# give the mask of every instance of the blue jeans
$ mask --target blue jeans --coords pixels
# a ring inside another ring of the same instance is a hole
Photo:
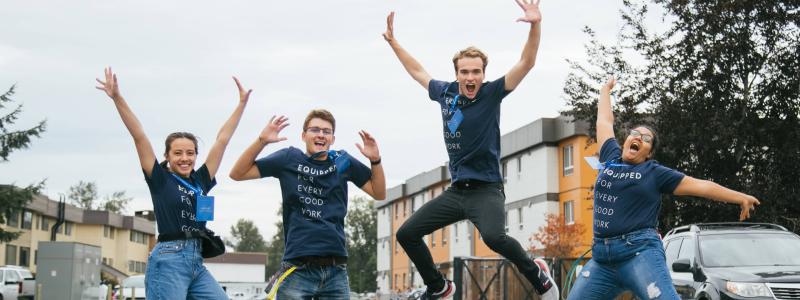
[[[348,276],[345,264],[333,266],[316,266],[293,261],[284,262],[281,270],[285,270],[292,266],[297,267],[294,271],[284,278],[277,291],[275,300],[306,300],[310,299],[329,300],[350,300],[350,292]]]
[[[656,231],[648,228],[635,231],[621,236],[610,238],[595,238],[592,247],[592,258],[577,275],[576,282],[569,294],[568,300],[589,299],[613,299],[622,292],[630,290],[640,299],[679,299],[671,279],[666,263],[664,249]]]
[[[157,243],[149,255],[145,276],[145,287],[147,299],[157,300],[194,299],[229,299],[222,288],[204,266],[201,254],[201,242],[195,239],[177,240]]]

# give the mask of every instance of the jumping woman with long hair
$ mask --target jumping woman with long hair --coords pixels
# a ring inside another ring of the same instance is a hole
[[[185,132],[176,132],[168,135],[165,142],[164,163],[158,163],[154,150],[140,123],[120,93],[117,78],[110,68],[105,68],[105,81],[98,79],[97,89],[104,91],[112,100],[124,124],[133,138],[143,173],[150,191],[159,231],[159,240],[149,256],[146,271],[146,298],[151,299],[228,299],[224,291],[202,263],[202,238],[206,231],[206,222],[198,216],[198,200],[209,201],[207,194],[216,183],[215,175],[218,170],[226,147],[240,120],[252,90],[246,91],[234,76],[239,92],[239,102],[233,113],[221,128],[214,143],[208,153],[205,163],[198,170],[194,169],[198,151],[197,139],[193,134]]]

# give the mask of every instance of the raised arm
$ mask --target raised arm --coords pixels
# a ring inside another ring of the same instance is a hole
[[[523,9],[525,16],[517,19],[518,22],[523,22],[530,23],[530,28],[527,40],[522,52],[520,60],[509,70],[505,77],[505,90],[508,91],[514,90],[533,67],[535,63],[540,42],[541,24],[542,17],[539,8],[539,0],[531,0],[530,4],[528,0],[515,0],[519,6]]]
[[[218,169],[226,148],[234,132],[238,125],[250,96],[252,89],[245,91],[238,79],[233,77],[239,92],[239,101],[237,106],[229,118],[218,132],[215,142],[210,149],[206,159],[205,164],[208,169],[211,179],[213,179]]]
[[[414,80],[420,83],[427,91],[431,77],[419,62],[413,57],[402,47],[400,45],[393,35],[393,22],[395,13],[391,12],[387,18],[387,30],[383,35],[384,39],[388,42],[394,52],[401,63]]]
[[[673,192],[676,195],[684,195],[701,197],[717,201],[738,204],[741,208],[739,219],[741,221],[750,217],[750,211],[755,209],[754,205],[759,205],[760,201],[754,197],[743,193],[726,188],[716,183],[706,180],[697,179],[689,176],[685,176]]]
[[[616,82],[615,78],[610,78],[606,84],[601,87],[600,92],[600,96],[598,100],[597,106],[596,135],[598,145],[602,146],[605,142],[607,140],[614,137],[614,132],[613,128],[614,120],[613,112],[611,106],[610,94]]]
[[[359,134],[363,142],[363,146],[357,143],[356,146],[364,156],[368,158],[371,164],[372,177],[362,186],[360,188],[376,200],[384,200],[386,197],[386,189],[385,178],[378,147],[374,137],[367,132],[363,130],[359,132]]]
[[[239,158],[231,170],[230,176],[233,180],[240,181],[260,178],[261,174],[255,162],[257,156],[267,144],[274,143],[286,140],[286,137],[279,137],[279,132],[289,125],[288,118],[281,116],[277,118],[273,116],[266,127],[262,131],[259,136],[244,152]]]
[[[99,84],[96,88],[105,92],[112,100],[125,126],[133,138],[142,169],[149,178],[152,174],[152,171],[156,157],[151,144],[144,131],[141,124],[127,104],[125,100],[120,94],[117,77],[112,71],[110,67],[104,68],[105,81],[96,79]]]

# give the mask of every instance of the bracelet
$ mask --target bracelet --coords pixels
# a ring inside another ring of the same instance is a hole
[[[370,161],[371,165],[377,165],[381,163],[381,158],[380,158],[376,161]]]

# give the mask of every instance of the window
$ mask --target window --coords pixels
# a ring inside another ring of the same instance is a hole
[[[429,237],[430,239],[430,243],[431,247],[435,247],[436,245],[434,237],[435,235],[435,231],[431,233]]]
[[[115,233],[115,228],[112,227],[108,225],[104,225],[104,237],[111,239],[114,239]]]
[[[681,247],[677,258],[680,259],[687,258],[691,261],[693,260],[694,256],[694,242],[692,238],[686,238],[683,242]]]
[[[50,226],[49,222],[49,218],[48,218],[43,215],[40,218],[41,223],[40,228],[43,231],[49,231],[49,226]]]
[[[394,206],[394,212],[395,218],[396,220],[399,216],[399,204],[396,202]]]
[[[448,244],[447,243],[447,227],[444,227],[442,230],[441,240],[441,244],[444,245]]]
[[[458,232],[459,234],[458,228],[458,224],[459,224],[458,222],[454,224],[454,234],[455,242],[458,242],[459,238],[458,240]]]
[[[507,167],[508,162],[503,160],[501,169],[503,182],[506,182],[507,180]]]
[[[69,222],[65,222],[64,227],[64,234],[68,236],[70,236],[72,232],[73,224],[74,223]]]
[[[19,265],[22,266],[28,267],[30,264],[30,248],[28,247],[20,247],[19,260]]]
[[[34,253],[34,264],[38,264],[38,250],[35,250]]]
[[[142,244],[146,244],[147,236],[145,233],[140,232],[132,230],[130,232],[130,241]]]
[[[13,265],[17,263],[17,255],[16,257],[17,251],[17,246],[11,245],[7,245],[6,247],[5,264],[9,265]]]
[[[398,243],[396,239],[394,245],[395,254],[397,254],[399,250]]]
[[[508,226],[509,218],[509,213],[507,210],[505,213],[504,223],[505,231],[507,234],[509,231],[509,224]]]
[[[130,260],[128,263],[129,272],[140,273],[144,273],[146,268],[146,264],[145,262],[135,261]]]
[[[33,220],[33,216],[32,212],[28,211],[24,211],[23,214],[22,219],[22,223],[21,228],[24,229],[29,229],[29,231],[32,227]]]
[[[407,215],[407,204],[406,206],[407,201],[403,201],[403,216],[406,217]]]
[[[518,225],[520,230],[522,230],[524,226],[523,217],[523,208],[521,207],[519,208],[517,208]]]
[[[574,224],[574,201],[570,200],[565,202],[564,203],[564,216],[565,224],[569,225],[570,224]]]
[[[667,266],[672,266],[672,263],[677,259],[678,253],[682,243],[683,239],[674,239],[670,241],[669,241],[665,249],[665,253],[667,264]]]
[[[5,281],[9,281],[16,282],[21,281],[22,278],[18,275],[16,271],[8,270],[6,270],[5,273]]]
[[[10,227],[14,227],[15,228],[19,226],[19,211],[12,211],[11,213],[10,211],[7,217],[8,217],[6,224]]]
[[[522,170],[522,155],[521,155],[517,157],[517,167],[518,177],[521,174]]]
[[[562,152],[563,156],[562,158],[563,166],[563,176],[568,176],[572,174],[574,169],[573,162],[573,145],[569,145],[564,147]]]
[[[417,197],[413,197],[412,199],[411,208],[411,213],[413,214],[415,211],[416,206],[417,202]]]

